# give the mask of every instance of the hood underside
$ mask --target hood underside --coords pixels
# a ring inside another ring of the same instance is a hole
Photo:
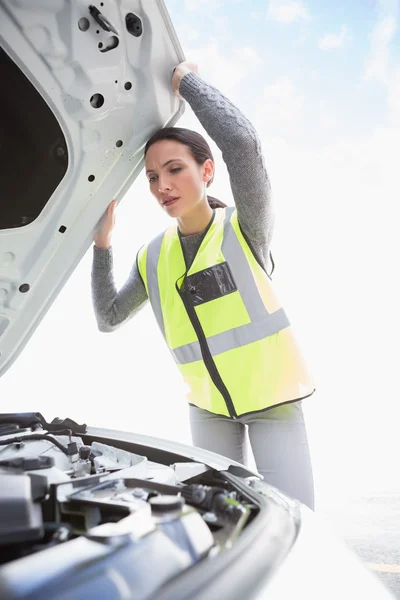
[[[17,357],[90,245],[94,231],[111,199],[121,200],[142,169],[144,147],[148,138],[161,127],[175,124],[183,111],[183,104],[172,94],[171,83],[172,70],[184,57],[164,4],[161,0],[115,0],[89,5],[81,0],[39,0],[1,0],[0,5],[0,74],[3,91],[0,100],[5,139],[1,145],[0,276],[0,377]]]

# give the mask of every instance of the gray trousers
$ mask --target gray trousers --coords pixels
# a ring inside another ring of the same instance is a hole
[[[290,496],[299,500],[313,510],[314,506],[314,490],[312,469],[301,401],[282,405],[271,409],[241,417],[236,420],[213,414],[193,406],[189,406],[190,425],[194,445],[227,457],[246,465],[247,461],[246,450],[246,429],[258,472],[263,476],[265,481]]]

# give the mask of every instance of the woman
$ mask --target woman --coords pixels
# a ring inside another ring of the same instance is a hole
[[[245,433],[247,429],[257,468],[266,481],[312,508],[314,504],[312,471],[302,410],[302,399],[314,393],[314,386],[297,346],[288,320],[271,287],[269,274],[269,253],[274,221],[269,183],[258,137],[252,125],[231,102],[200,78],[195,65],[183,63],[174,70],[172,85],[174,91],[188,102],[205,129],[221,150],[228,169],[236,209],[206,195],[206,189],[214,179],[214,160],[208,145],[202,136],[189,130],[178,128],[163,128],[149,139],[145,149],[145,165],[151,191],[160,205],[177,223],[142,249],[124,287],[118,293],[113,283],[111,235],[114,224],[115,201],[111,204],[95,238],[92,284],[95,313],[100,331],[112,331],[136,313],[149,299],[162,333],[187,384],[191,430],[194,444],[244,463]]]

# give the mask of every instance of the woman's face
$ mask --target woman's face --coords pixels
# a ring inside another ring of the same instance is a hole
[[[192,156],[189,149],[186,145],[174,140],[162,140],[153,144],[147,152],[145,161],[146,175],[150,184],[150,190],[164,210],[172,217],[177,218],[183,216],[195,208],[198,204],[206,201],[205,184],[212,178],[214,165],[210,158],[203,165],[199,165]]]

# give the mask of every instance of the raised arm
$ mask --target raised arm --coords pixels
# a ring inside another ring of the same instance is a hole
[[[118,292],[114,282],[113,271],[112,248],[102,249],[94,246],[94,252],[92,270],[92,298],[95,315],[99,330],[103,332],[112,332],[135,315],[148,302],[148,297],[137,267],[136,261],[124,286]]]
[[[188,102],[204,128],[220,149],[228,170],[232,191],[238,214],[239,222],[245,235],[266,264],[274,226],[274,216],[271,199],[271,189],[262,152],[260,140],[255,129],[248,119],[223,95],[215,88],[202,80],[199,75],[190,69],[195,66],[183,63],[174,72],[173,87]]]
[[[135,262],[128,279],[123,287],[118,291],[115,286],[113,272],[113,260],[111,244],[111,234],[115,220],[114,214],[116,203],[114,200],[110,205],[104,218],[94,238],[95,244],[93,251],[92,277],[91,281],[92,287],[92,299],[96,318],[99,330],[103,332],[109,332],[113,331],[136,314],[145,304],[148,299],[146,291]]]

